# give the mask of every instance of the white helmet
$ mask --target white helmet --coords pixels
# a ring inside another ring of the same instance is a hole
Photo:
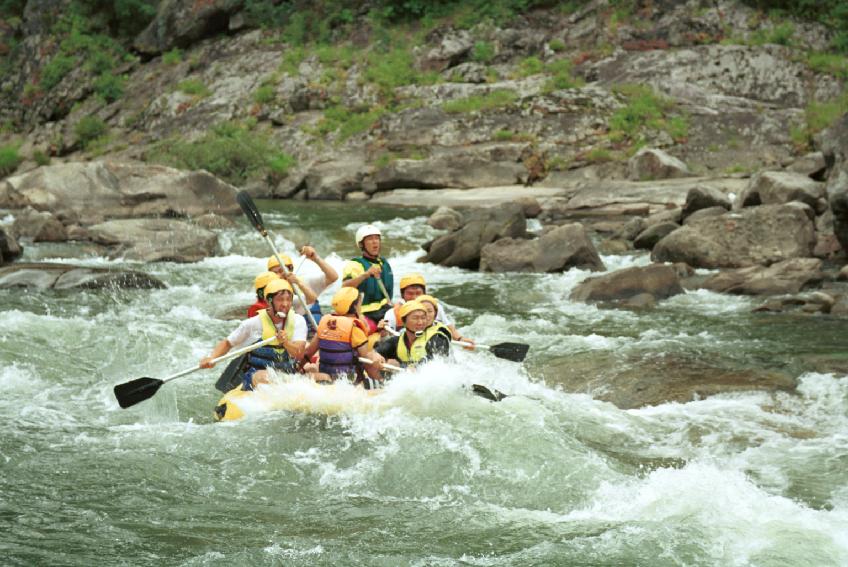
[[[364,239],[369,236],[375,235],[382,236],[381,232],[379,228],[372,224],[367,224],[360,227],[356,232],[356,245],[359,247]]]

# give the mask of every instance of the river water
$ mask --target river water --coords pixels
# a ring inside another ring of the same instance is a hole
[[[307,203],[261,203],[270,230],[283,252],[309,241],[336,266],[354,253],[352,233],[359,223],[375,220],[381,226],[396,275],[419,268],[466,334],[482,342],[525,340],[532,348],[523,366],[470,351],[395,378],[377,403],[352,403],[332,413],[258,412],[237,423],[214,423],[217,369],[198,372],[168,383],[152,399],[122,411],[112,396],[113,385],[141,376],[164,377],[191,366],[236,325],[224,315],[252,302],[252,277],[264,268],[265,244],[246,222],[220,236],[225,255],[194,264],[132,264],[64,246],[30,246],[25,258],[141,268],[168,282],[165,291],[0,292],[0,563],[7,565],[480,565],[848,565],[848,379],[821,361],[844,361],[847,323],[826,318],[750,314],[754,300],[693,291],[641,312],[605,309],[567,301],[569,291],[589,273],[574,270],[558,275],[488,275],[415,263],[421,243],[438,234],[425,225],[425,211]],[[682,372],[696,365],[786,373],[799,383],[796,392],[741,392],[625,410],[598,399],[606,387],[657,368],[671,379],[675,367],[651,365],[672,356]],[[471,395],[463,386],[481,383],[511,395],[498,404]],[[610,269],[648,263],[645,256],[603,256]],[[569,375],[589,377],[585,391],[568,393]]]

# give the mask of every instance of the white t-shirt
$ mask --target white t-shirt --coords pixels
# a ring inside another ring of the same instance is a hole
[[[262,324],[259,315],[253,317],[243,320],[237,328],[227,337],[227,341],[230,343],[231,347],[239,347],[254,343],[262,339]],[[307,333],[307,327],[306,322],[303,316],[295,314],[294,332],[294,336],[289,338],[290,341],[306,341]],[[284,321],[274,325],[278,330],[284,328]]]
[[[454,323],[452,319],[445,314],[444,306],[440,303],[436,314],[435,321],[439,322],[445,325],[453,325]],[[393,330],[397,331],[399,327],[395,314],[395,310],[392,308],[385,313],[383,320],[387,321],[389,327]],[[397,303],[401,305],[405,303],[405,301],[401,299]]]
[[[322,271],[318,274],[307,274],[298,277],[315,292],[316,297],[321,295],[331,284],[327,284],[326,277]],[[293,308],[295,312],[301,315],[305,315],[306,311],[302,305],[300,299],[295,295],[293,302]]]

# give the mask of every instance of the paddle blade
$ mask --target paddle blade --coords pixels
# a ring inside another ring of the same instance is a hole
[[[236,200],[242,210],[250,222],[260,233],[265,234],[266,231],[264,225],[261,215],[249,194],[245,191],[239,191],[236,196]]]
[[[246,363],[248,355],[245,354],[232,360],[225,369],[216,383],[215,387],[220,391],[226,393],[242,383],[242,372]]]
[[[127,408],[132,406],[153,396],[163,384],[163,380],[147,377],[143,377],[125,383],[114,386],[114,394],[121,408]]]
[[[525,358],[529,350],[529,345],[520,343],[510,343],[501,343],[491,346],[490,350],[496,357],[516,362],[522,362]]]
[[[507,397],[507,395],[497,390],[493,390],[483,385],[477,384],[472,384],[472,391],[474,394],[494,402],[498,402]]]

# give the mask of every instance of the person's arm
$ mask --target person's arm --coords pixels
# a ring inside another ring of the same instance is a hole
[[[304,246],[301,251],[301,254],[312,261],[317,264],[325,276],[325,285],[330,286],[338,279],[339,275],[333,267],[322,258],[318,254],[312,246]]]
[[[216,344],[210,355],[202,358],[199,363],[199,368],[211,368],[215,365],[210,361],[226,354],[231,350],[232,346],[227,339],[224,339]]]
[[[303,356],[303,358],[307,360],[307,362],[314,356],[318,349],[318,345],[319,339],[318,335],[316,334],[309,343],[306,347]]]
[[[290,284],[301,289],[307,304],[306,308],[317,300],[317,296],[311,287],[293,273],[291,272],[283,276]],[[299,299],[296,295],[295,298]]]
[[[305,350],[306,344],[307,328],[305,320],[302,316],[295,314],[295,325],[294,332],[292,337],[287,337],[284,330],[278,330],[278,337],[281,332],[284,338],[279,341],[286,350],[290,356],[296,360],[302,359]]]
[[[359,267],[359,271],[354,267],[346,268],[343,278],[342,287],[353,287],[357,288],[370,277],[380,278],[382,271],[380,264],[373,264],[365,271],[358,262],[351,262],[348,264],[354,264]]]

